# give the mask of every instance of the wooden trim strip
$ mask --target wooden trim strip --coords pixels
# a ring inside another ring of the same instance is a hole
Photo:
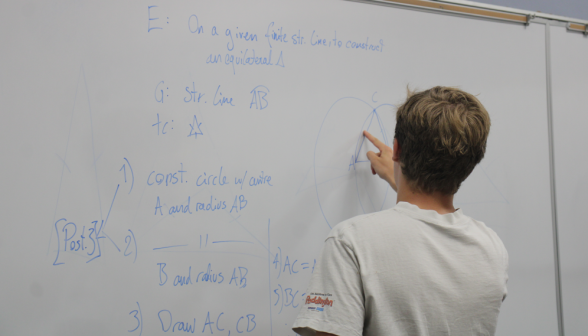
[[[423,0],[384,0],[389,2],[410,5],[429,8],[454,12],[479,16],[489,17],[499,19],[518,22],[525,24],[527,24],[529,19],[526,15],[507,13],[483,9],[455,5],[444,3],[440,3]]]
[[[575,23],[569,23],[568,26],[568,30],[572,30],[582,32],[586,34],[587,32],[588,34],[588,25],[579,24]]]

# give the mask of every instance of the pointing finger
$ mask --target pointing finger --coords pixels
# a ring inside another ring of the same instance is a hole
[[[385,147],[388,147],[378,139],[369,133],[368,131],[364,130],[363,133],[364,136],[381,151],[384,151]]]

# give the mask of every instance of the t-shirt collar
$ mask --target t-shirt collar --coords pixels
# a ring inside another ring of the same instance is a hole
[[[421,209],[417,206],[413,204],[406,202],[401,201],[396,204],[392,209],[393,209],[406,214],[412,217],[428,222],[438,224],[453,225],[457,225],[462,223],[467,217],[463,213],[461,209],[457,209],[455,212],[446,214],[440,214],[434,210],[427,210]]]

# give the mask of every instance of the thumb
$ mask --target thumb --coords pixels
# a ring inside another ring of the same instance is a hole
[[[374,159],[375,160],[381,155],[374,153],[376,152],[370,151],[366,153],[367,159],[371,161],[369,162],[372,163],[370,167],[373,175],[376,175],[376,172],[373,166]]]
[[[376,153],[372,151],[368,151],[366,154],[367,157],[370,162],[372,162],[377,159],[375,158],[380,158],[382,153]]]

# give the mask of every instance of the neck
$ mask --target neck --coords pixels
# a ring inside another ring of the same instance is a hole
[[[434,210],[440,214],[454,213],[456,210],[453,205],[453,195],[444,194],[437,192],[428,194],[426,193],[419,193],[412,190],[406,182],[404,178],[400,178],[399,181],[397,197],[397,202],[404,201],[415,205],[424,210]]]

